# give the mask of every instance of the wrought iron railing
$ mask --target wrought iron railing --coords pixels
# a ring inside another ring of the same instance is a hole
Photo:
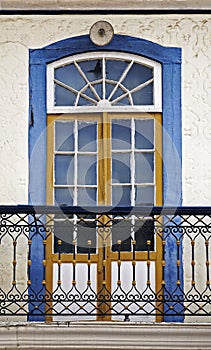
[[[0,320],[10,316],[27,316],[29,320],[54,320],[89,319],[107,320],[114,319],[155,320],[160,321],[169,319],[182,320],[184,316],[211,316],[210,258],[211,216],[211,208],[197,208],[191,207],[169,208],[156,207],[152,208],[119,208],[99,207],[93,208],[63,207],[1,206],[0,211]]]

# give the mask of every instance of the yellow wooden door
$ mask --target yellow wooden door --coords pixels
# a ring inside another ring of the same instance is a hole
[[[92,114],[76,114],[48,115],[47,140],[47,204],[87,207],[88,206],[113,206],[128,207],[162,205],[162,150],[161,113],[94,113]],[[132,274],[131,261],[134,265],[134,246],[138,238],[137,234],[127,228],[136,226],[134,217],[130,219],[129,226],[125,225],[120,218],[115,218],[115,226],[110,217],[101,218],[102,226],[106,226],[107,232],[100,228],[87,230],[88,234],[83,229],[82,233],[73,232],[67,240],[65,235],[57,237],[50,235],[47,241],[47,290],[51,291],[66,282],[57,274],[57,282],[54,281],[54,266],[61,266],[74,272],[76,264],[83,277],[82,269],[88,264],[92,266],[94,271],[88,284],[93,286],[96,293],[112,293],[125,282],[120,280],[122,275]],[[136,246],[135,259],[139,269],[143,268],[142,263],[154,264],[155,275],[154,280],[155,290],[159,291],[161,284],[161,255],[160,244],[155,240],[149,243],[150,249],[140,241]],[[112,308],[112,303],[103,303],[99,301],[97,307],[99,320],[111,320]],[[72,272],[70,276],[74,285],[78,285]],[[135,285],[137,281],[133,279],[131,284]],[[148,279],[147,283],[152,283]]]

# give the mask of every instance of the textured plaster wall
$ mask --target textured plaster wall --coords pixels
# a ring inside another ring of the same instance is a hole
[[[183,64],[182,68],[183,84],[183,131],[183,204],[188,205],[209,205],[211,200],[211,122],[209,118],[211,100],[209,96],[210,92],[210,67],[211,47],[210,43],[211,15],[152,15],[138,16],[116,15],[110,16],[94,15],[90,16],[64,15],[62,16],[1,16],[0,21],[0,129],[1,136],[0,141],[0,160],[1,164],[0,181],[1,186],[0,203],[26,203],[28,190],[28,163],[27,148],[28,138],[27,134],[28,124],[28,49],[41,47],[65,38],[88,33],[91,25],[97,20],[104,19],[111,22],[116,34],[127,34],[140,37],[163,45],[181,47],[183,51]]]
[[[108,20],[113,26],[116,34],[125,34],[142,38],[167,46],[181,47],[183,56],[182,75],[182,85],[183,126],[182,130],[183,140],[183,205],[211,205],[211,120],[210,116],[211,106],[210,92],[211,78],[210,66],[211,48],[211,15],[147,15],[143,16],[125,15],[102,16],[98,15],[83,16],[75,15],[62,15],[60,16],[0,16],[0,162],[1,166],[0,177],[0,204],[8,204],[27,203],[28,197],[28,54],[29,48],[39,48],[59,40],[88,33],[91,25],[98,20]],[[12,266],[11,261],[5,260],[5,264],[0,261],[0,274],[7,275],[9,280],[10,275],[6,273],[8,266]],[[26,277],[24,271],[20,276],[20,284]],[[185,276],[186,280],[190,280],[190,276]]]

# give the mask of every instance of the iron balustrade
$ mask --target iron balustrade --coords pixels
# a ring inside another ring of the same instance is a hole
[[[77,317],[81,319],[90,318],[101,320],[109,320],[119,317],[125,320],[131,319],[146,319],[153,316],[158,322],[171,316],[211,316],[210,263],[211,207],[152,207],[119,208],[101,207],[83,208],[77,207],[33,206],[0,206],[0,317],[19,316],[27,316],[30,321],[39,316],[43,320],[59,320]]]

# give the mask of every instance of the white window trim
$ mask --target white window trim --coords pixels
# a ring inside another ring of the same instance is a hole
[[[79,113],[102,112],[140,112],[162,112],[162,71],[160,63],[146,58],[141,56],[130,54],[118,52],[107,52],[101,51],[99,52],[94,52],[75,55],[68,57],[62,59],[51,63],[47,67],[47,113]],[[75,61],[94,59],[97,58],[107,58],[123,60],[132,60],[136,63],[144,65],[148,67],[153,68],[154,74],[153,91],[154,101],[153,105],[120,106],[108,106],[106,103],[104,106],[102,102],[99,106],[76,106],[78,107],[70,106],[54,106],[54,69],[71,63]]]

